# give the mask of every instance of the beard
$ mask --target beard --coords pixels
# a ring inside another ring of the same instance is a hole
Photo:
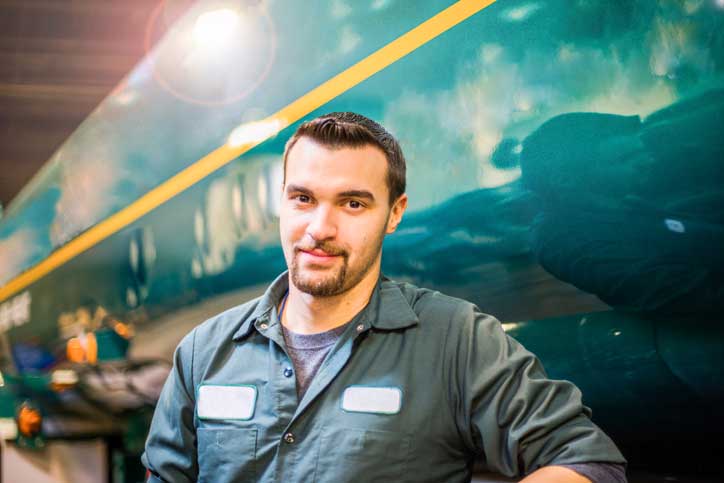
[[[384,234],[384,230],[373,242],[376,249],[371,252],[370,256],[360,261],[360,267],[349,268],[349,253],[340,247],[327,242],[316,242],[315,244],[295,246],[293,259],[289,269],[292,283],[300,291],[316,297],[329,297],[339,295],[356,286],[369,272],[376,260],[381,250]],[[319,249],[329,254],[341,257],[342,265],[329,270],[323,276],[305,275],[304,270],[300,268],[298,256],[301,250],[312,250]]]
[[[336,267],[323,277],[315,277],[305,275],[298,265],[298,257],[295,255],[290,271],[292,282],[298,290],[316,297],[330,297],[344,292],[345,284],[345,280],[347,277],[348,257],[342,256],[342,263],[340,267]]]

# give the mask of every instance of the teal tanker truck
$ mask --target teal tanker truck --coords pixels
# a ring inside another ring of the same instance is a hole
[[[506,331],[540,357],[550,376],[578,384],[595,420],[621,446],[631,469],[716,474],[722,449],[724,382],[724,3],[718,0],[646,1],[561,0],[315,1],[218,0],[196,2],[171,24],[166,22],[172,3],[161,2],[147,24],[147,55],[80,126],[6,208],[0,222],[0,432],[8,445],[34,452],[53,442],[99,438],[108,445],[117,482],[143,479],[139,458],[151,415],[176,345],[187,332],[216,312],[254,298],[284,266],[277,230],[284,143],[300,122],[330,111],[355,111],[382,122],[399,139],[407,157],[409,210],[397,232],[384,242],[383,270],[387,275],[465,298],[500,319]]]

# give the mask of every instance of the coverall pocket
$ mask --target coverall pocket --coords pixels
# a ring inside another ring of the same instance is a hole
[[[406,472],[411,446],[411,437],[407,434],[385,431],[328,427],[323,429],[320,441],[319,453],[314,482],[322,483],[360,482],[401,482],[406,481]]]
[[[202,427],[197,429],[199,474],[198,483],[251,482],[256,481],[256,471],[255,467],[257,428],[208,428]]]

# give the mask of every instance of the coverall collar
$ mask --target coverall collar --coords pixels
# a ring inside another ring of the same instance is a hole
[[[373,328],[383,330],[396,330],[418,325],[419,319],[398,286],[385,276],[381,275],[374,289],[369,303],[362,310],[363,316]],[[260,298],[252,314],[245,318],[231,340],[238,341],[246,337],[251,333],[257,322],[273,324],[277,322],[277,318],[272,316],[272,313],[288,288],[288,271],[285,271],[274,280]]]

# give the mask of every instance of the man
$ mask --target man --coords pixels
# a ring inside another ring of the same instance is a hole
[[[405,161],[397,141],[377,123],[354,113],[333,113],[302,124],[286,145],[280,228],[282,244],[289,271],[277,278],[262,297],[224,312],[193,330],[180,344],[156,410],[143,459],[154,481],[273,481],[277,482],[412,481],[446,482],[469,481],[474,459],[505,475],[527,475],[525,482],[587,482],[583,474],[622,475],[623,458],[611,441],[588,418],[579,390],[568,382],[548,380],[536,358],[504,334],[499,323],[467,302],[387,279],[379,274],[383,236],[396,230],[406,208]]]

